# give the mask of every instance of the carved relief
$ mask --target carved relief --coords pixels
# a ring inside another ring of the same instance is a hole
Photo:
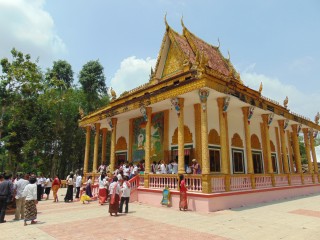
[[[252,149],[261,149],[261,145],[259,139],[257,135],[253,134],[251,137],[251,145]]]
[[[234,147],[243,148],[243,142],[240,136],[238,135],[240,134],[235,133],[232,138],[231,143],[232,146]]]
[[[215,129],[211,129],[208,136],[208,143],[211,144],[216,145],[220,145],[220,137],[218,133]]]
[[[192,134],[187,126],[184,126],[184,138],[185,144],[188,143],[193,143]],[[174,145],[177,145],[178,143],[178,128],[176,128],[174,132],[174,135],[172,137],[172,143],[170,144]]]
[[[179,56],[179,51],[176,45],[172,43],[170,45],[170,49],[169,49],[165,65],[162,76],[166,76],[178,71],[179,70],[181,70],[181,65],[179,58],[176,56]]]
[[[127,144],[126,139],[122,136],[120,137],[119,137],[116,144],[115,151],[127,150]]]
[[[271,140],[270,141],[270,146],[271,152],[276,152],[275,147],[275,146]]]

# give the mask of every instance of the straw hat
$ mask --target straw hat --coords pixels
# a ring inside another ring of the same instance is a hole
[[[196,162],[196,159],[193,159],[192,162]]]

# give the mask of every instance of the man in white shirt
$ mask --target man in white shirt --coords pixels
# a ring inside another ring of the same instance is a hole
[[[79,198],[80,196],[79,197],[80,190],[82,183],[82,175],[80,174],[78,174],[76,178],[76,184],[75,182],[76,188],[76,194],[75,198]]]
[[[30,182],[26,179],[29,179],[29,175],[25,175],[24,177],[21,173],[19,180],[14,184],[14,189],[16,194],[15,199],[16,197],[16,203],[15,218],[12,220],[17,220],[24,219],[25,215],[24,216],[25,205],[25,201],[26,197],[23,196],[23,191],[25,188],[29,183]],[[21,215],[21,219],[20,217]]]
[[[128,181],[130,179],[126,176],[124,176],[124,181],[121,188],[122,193],[121,198],[119,209],[119,213],[123,213],[122,212],[124,201],[126,205],[125,209],[125,213],[128,213],[128,209],[130,194],[131,191],[130,184]]]

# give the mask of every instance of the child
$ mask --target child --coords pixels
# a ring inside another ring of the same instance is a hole
[[[80,199],[80,203],[81,201],[84,205],[86,201],[87,204],[88,203],[90,203],[88,202],[92,200],[91,199],[86,193],[86,189],[85,186],[82,190],[81,196]]]

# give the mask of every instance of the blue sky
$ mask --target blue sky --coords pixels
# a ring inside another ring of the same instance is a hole
[[[151,66],[155,64],[165,30],[164,16],[167,12],[167,21],[172,28],[181,33],[180,20],[183,14],[184,23],[190,31],[210,44],[217,45],[220,38],[222,52],[226,56],[229,49],[233,64],[240,73],[244,84],[256,90],[263,81],[263,95],[277,101],[281,104],[287,95],[289,99],[288,109],[312,119],[319,110],[320,94],[319,80],[320,60],[320,1],[312,0],[300,1],[246,0],[242,1],[176,0],[124,0],[120,1],[96,0],[87,1],[81,0],[31,0],[0,0],[0,58],[9,57],[12,46],[26,53],[30,53],[34,59],[38,57],[43,70],[47,67],[51,67],[54,60],[65,59],[71,64],[76,76],[87,61],[99,59],[104,68],[108,86],[112,86],[119,94],[147,82]]]

